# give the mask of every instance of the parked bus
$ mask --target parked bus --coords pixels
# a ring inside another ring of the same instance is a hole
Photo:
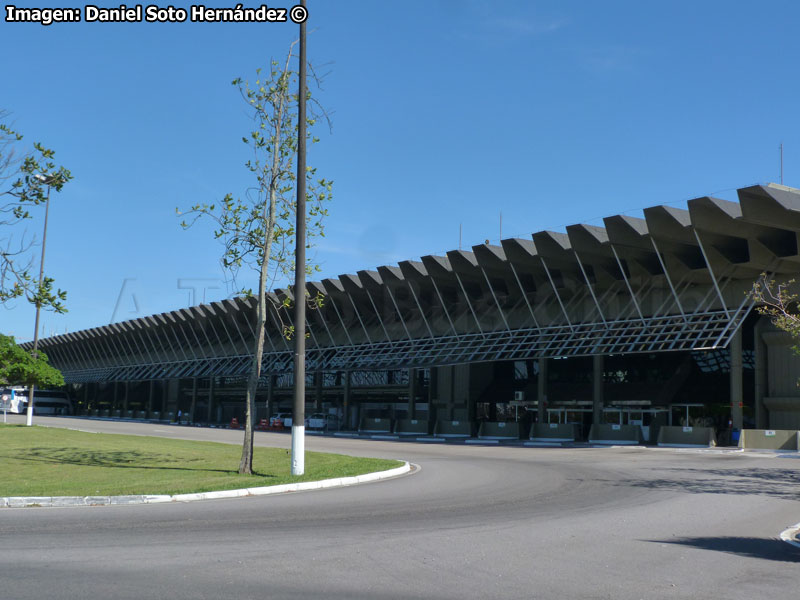
[[[51,415],[68,416],[74,413],[72,400],[66,392],[55,390],[44,390],[34,389],[34,415]],[[22,388],[8,388],[1,391],[3,405],[7,406],[8,413],[25,414],[27,410],[29,390]]]
[[[25,394],[24,388],[18,387],[0,389],[0,409],[9,412],[19,414],[24,413],[27,405],[27,396],[23,395]]]

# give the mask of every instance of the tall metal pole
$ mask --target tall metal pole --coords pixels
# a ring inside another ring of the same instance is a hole
[[[50,183],[48,183],[42,244],[42,249],[39,274],[35,315],[35,327],[33,343],[32,356],[35,360],[38,355],[37,350],[38,346],[39,322],[40,318],[41,300],[39,297],[43,281],[43,277],[45,256],[47,227],[49,213]],[[27,411],[27,418],[26,422],[27,426],[33,426],[34,395],[35,385],[31,383],[29,391],[29,395]]]
[[[304,475],[305,451],[304,445],[305,395],[305,322],[306,216],[306,25],[304,20],[300,25],[299,61],[298,122],[296,228],[295,277],[294,295],[295,299],[294,338],[295,345],[294,368],[294,395],[292,429],[292,456],[291,475]],[[301,0],[301,5],[305,8],[306,0]]]

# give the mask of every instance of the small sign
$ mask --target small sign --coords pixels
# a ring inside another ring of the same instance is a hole
[[[621,426],[617,424],[612,424],[612,430],[616,431],[620,430]]]
[[[505,428],[506,424],[505,422],[500,422],[499,424],[498,422],[498,427],[501,428]]]
[[[411,424],[415,425],[418,424],[418,420],[416,419],[412,419],[411,422]]]
[[[690,433],[693,431],[693,427],[688,426],[684,426],[681,430],[685,433]]]
[[[558,426],[558,424],[556,423],[550,423],[549,425],[551,429],[556,429]]]
[[[765,436],[768,437],[775,437],[776,433],[775,430],[765,430]]]
[[[380,418],[376,418],[374,419],[375,423],[380,423],[381,419]]]
[[[452,421],[452,425],[456,426],[460,425],[460,421],[454,421],[456,420]]]

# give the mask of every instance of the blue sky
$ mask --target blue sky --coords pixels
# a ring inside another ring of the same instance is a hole
[[[405,2],[309,0],[309,58],[328,76],[317,96],[332,115],[333,131],[317,130],[323,140],[311,150],[308,162],[336,183],[325,238],[312,253],[327,277],[457,248],[461,224],[464,247],[500,238],[500,212],[503,238],[579,223],[601,224],[601,217],[622,213],[638,216],[643,207],[709,195],[733,199],[735,188],[779,179],[779,143],[784,143],[784,183],[800,187],[800,60],[800,6],[795,2],[579,2],[411,0]],[[298,28],[292,24],[11,24],[0,21],[1,106],[29,142],[40,141],[57,151],[56,158],[76,176],[52,201],[46,269],[69,294],[67,315],[43,315],[44,336],[106,324],[228,296],[219,260],[221,249],[204,225],[182,232],[174,208],[242,194],[251,183],[242,136],[250,130],[246,107],[230,82],[235,76],[254,77],[256,68],[284,55]],[[0,330],[23,340],[32,339],[33,309],[17,301],[0,308]],[[17,6],[80,6],[84,4],[16,2]],[[233,2],[206,2],[207,6],[234,6]]]

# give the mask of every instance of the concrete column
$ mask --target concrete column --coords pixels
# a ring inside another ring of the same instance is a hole
[[[350,371],[344,371],[343,392],[343,422],[346,429],[351,428],[350,417],[351,388],[350,383]]]
[[[163,412],[173,412],[176,418],[178,411],[184,408],[181,404],[182,397],[180,390],[180,379],[178,378],[162,379],[163,401]]]
[[[604,399],[603,394],[603,382],[604,356],[596,354],[593,358],[593,389],[592,393],[593,407],[593,424],[598,425],[602,423]]]
[[[112,406],[113,410],[117,410],[119,409],[118,386],[116,381],[114,381],[113,383],[112,381],[113,391],[113,395]]]
[[[314,375],[315,379],[315,410],[320,411],[321,409],[323,393],[323,375],[322,371],[316,371]]]
[[[734,428],[741,430],[743,423],[743,411],[742,407],[743,401],[742,370],[743,372],[742,349],[742,333],[740,328],[734,335],[731,340],[729,348],[730,352],[730,390],[731,416]]]
[[[195,421],[196,417],[195,413],[198,389],[198,378],[194,377],[192,380],[192,393],[190,409],[190,417],[191,423]]]
[[[764,318],[760,318],[756,323],[754,327],[754,352],[755,356],[754,379],[754,389],[756,429],[765,429],[769,428],[769,421],[767,412],[763,402],[764,398],[767,394],[767,364],[767,350],[766,345],[763,341],[762,334],[769,321]]]
[[[124,415],[129,409],[129,382],[125,381],[123,385],[124,396],[123,399],[123,406],[122,410]]]
[[[416,382],[417,374],[417,370],[413,368],[409,368],[408,371],[409,376],[408,393],[408,418],[412,419],[416,418],[415,411],[416,390],[417,390]]]
[[[83,404],[85,410],[90,410],[88,389],[89,387],[89,383],[84,383],[82,387]]]
[[[216,423],[215,405],[214,384],[214,377],[209,377],[209,387],[208,410],[208,423]]]
[[[155,390],[155,380],[150,380],[149,384],[148,407],[148,419],[153,411],[153,402]]]
[[[537,381],[537,395],[538,405],[537,412],[538,422],[542,423],[546,422],[547,416],[546,410],[547,396],[548,362],[548,358],[539,358],[538,361],[539,369]]]
[[[428,416],[429,420],[435,422],[438,417],[435,402],[438,398],[438,367],[430,367],[429,373],[428,390],[427,398],[428,408]]]
[[[449,392],[447,400],[447,419],[450,421],[454,420],[456,385],[456,366],[454,365],[446,368],[449,372],[449,377],[450,383],[449,388]]]
[[[266,409],[267,419],[269,419],[271,415],[271,406],[273,401],[274,389],[274,383],[275,379],[273,374],[268,376],[267,392]]]

